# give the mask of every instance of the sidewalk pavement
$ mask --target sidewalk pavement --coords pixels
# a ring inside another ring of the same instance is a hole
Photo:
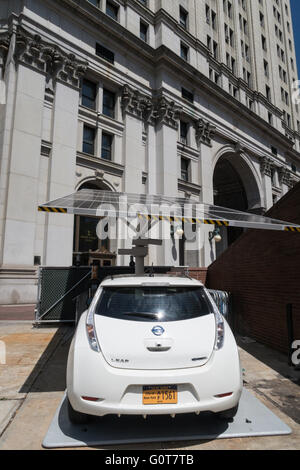
[[[6,344],[6,364],[0,364],[0,450],[41,449],[41,445],[54,414],[63,396],[66,385],[65,377],[67,357],[73,330],[71,326],[32,328],[31,323],[18,322],[0,322],[0,340]],[[215,449],[258,450],[279,450],[284,449],[295,450],[300,448],[300,406],[299,373],[288,366],[286,357],[256,342],[249,344],[242,339],[239,344],[242,365],[244,370],[244,380],[246,388],[292,429],[292,435],[223,439],[205,441],[145,444],[109,447],[106,449],[160,449],[211,450]]]
[[[15,304],[13,305],[0,305],[0,321],[34,321],[35,315],[34,317],[35,304]]]

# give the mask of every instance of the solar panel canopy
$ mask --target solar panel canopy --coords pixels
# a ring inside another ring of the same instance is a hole
[[[300,232],[300,226],[287,222],[249,213],[209,204],[204,204],[190,199],[174,197],[168,197],[161,195],[156,195],[125,193],[120,193],[108,191],[84,189],[61,198],[43,204],[38,207],[38,211],[102,217],[129,218],[138,217],[155,221],[165,220],[173,223],[177,222],[209,225],[285,231]]]

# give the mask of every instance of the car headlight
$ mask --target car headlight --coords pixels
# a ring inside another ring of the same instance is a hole
[[[87,335],[89,343],[90,346],[93,351],[99,352],[101,351],[99,345],[95,329],[94,318],[94,314],[92,309],[89,309],[86,320],[86,327]]]

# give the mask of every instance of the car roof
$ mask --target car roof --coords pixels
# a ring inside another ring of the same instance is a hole
[[[204,286],[201,282],[195,279],[185,276],[156,275],[152,276],[147,275],[141,276],[129,275],[127,276],[121,275],[119,276],[112,276],[107,278],[102,281],[101,287],[116,286],[154,286]]]

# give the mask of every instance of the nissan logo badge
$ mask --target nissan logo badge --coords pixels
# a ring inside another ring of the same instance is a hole
[[[153,334],[157,336],[161,336],[164,332],[165,331],[163,327],[159,326],[154,326],[151,331],[152,331]]]

